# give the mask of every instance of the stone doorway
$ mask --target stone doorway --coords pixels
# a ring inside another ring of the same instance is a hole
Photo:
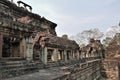
[[[20,57],[20,49],[19,51],[20,47],[20,43],[18,39],[17,38],[13,38],[3,37],[2,50],[2,57]]]

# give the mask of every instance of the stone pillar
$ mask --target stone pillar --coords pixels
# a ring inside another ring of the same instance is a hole
[[[27,44],[25,39],[23,39],[22,42],[24,50],[24,54],[23,52],[24,55],[24,58],[28,57],[27,56]]]
[[[89,53],[90,52],[86,51],[86,58],[89,58]]]
[[[0,34],[0,59],[2,56],[2,47],[3,39],[3,35]]]
[[[62,50],[62,59],[64,62],[64,56],[65,58],[64,54],[64,50]]]
[[[24,41],[23,39],[20,43],[20,57],[24,57],[24,53],[25,51],[24,46],[24,42],[22,41]]]
[[[29,61],[33,60],[33,38],[32,37],[28,37],[28,39],[27,37],[25,41],[26,45],[26,51],[25,49],[26,53],[26,56],[27,60],[31,60]]]
[[[80,58],[79,52],[78,49],[76,55],[77,53],[77,60],[81,59]]]
[[[103,58],[103,54],[100,50],[100,58],[103,59],[104,57]]]
[[[54,61],[58,61],[58,49],[54,49],[53,55],[54,57]]]
[[[42,61],[43,61],[42,58],[43,54],[42,53],[42,47],[38,52],[39,56],[39,60]],[[34,49],[34,48],[33,47],[33,49]],[[34,54],[34,53],[33,52],[33,54]]]
[[[69,54],[69,59],[72,60],[72,51],[70,49]]]
[[[43,47],[45,48],[42,48],[42,62],[45,64],[47,64],[47,56],[48,52],[47,51],[47,47]]]
[[[31,13],[32,11],[32,7],[29,7],[30,11]]]
[[[72,54],[72,58],[75,59],[75,51],[73,49]]]
[[[41,59],[43,63],[44,61],[44,48],[43,47],[41,49],[42,59]]]
[[[70,59],[73,60],[73,55],[74,53],[71,49],[70,54]]]
[[[33,60],[33,49],[32,44],[27,44],[27,60],[31,60],[29,61]]]
[[[83,57],[82,56],[82,52],[79,53],[79,58],[82,59]]]
[[[64,50],[64,59],[66,63],[67,61],[67,52],[68,51]]]

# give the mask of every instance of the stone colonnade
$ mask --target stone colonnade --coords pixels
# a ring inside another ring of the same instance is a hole
[[[74,50],[65,50],[67,49],[63,50],[57,48],[53,48],[46,47],[42,48],[42,53],[39,54],[42,54],[42,60],[41,58],[42,62],[44,62],[46,64],[50,62],[54,62],[61,61],[66,62],[70,60],[73,60],[78,59],[79,60],[80,59],[79,52],[78,50],[74,51]],[[69,53],[67,52],[69,51]],[[73,54],[75,55],[72,55]],[[69,58],[68,59],[68,57],[69,57]]]

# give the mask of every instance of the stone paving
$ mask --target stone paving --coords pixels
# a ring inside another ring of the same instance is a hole
[[[44,69],[39,70],[39,72],[34,73],[21,76],[13,78],[5,79],[6,80],[52,80],[56,78],[61,77],[67,74],[61,70],[61,69],[57,67],[52,67],[54,68]]]

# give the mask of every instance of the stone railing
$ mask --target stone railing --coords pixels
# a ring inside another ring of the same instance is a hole
[[[65,66],[71,66],[69,65],[73,66],[77,66],[76,67],[81,65],[79,64],[86,64],[88,62],[93,61],[97,61],[97,60],[101,61],[101,58],[99,57],[92,57],[90,58],[83,58],[78,60],[74,59],[76,60],[72,60],[62,61],[64,60],[57,61],[53,62],[55,61],[49,62],[47,63],[46,68],[50,67],[54,67]]]

